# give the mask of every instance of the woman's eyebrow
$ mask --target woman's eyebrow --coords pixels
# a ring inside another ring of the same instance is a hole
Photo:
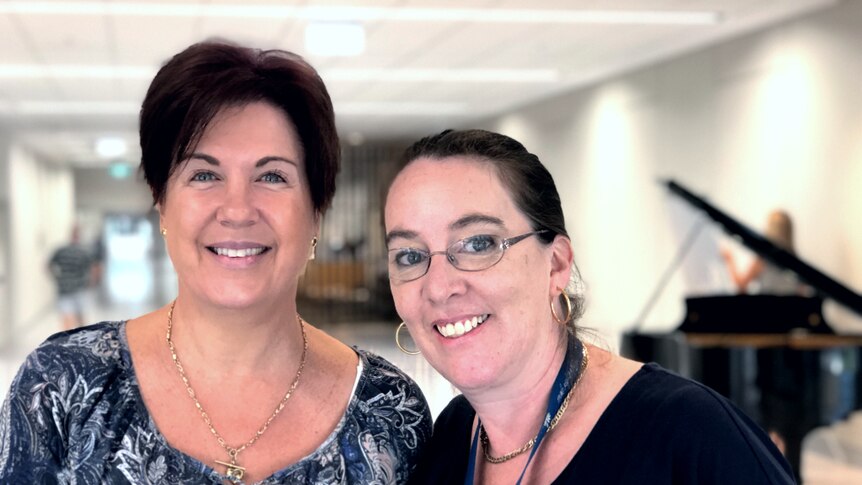
[[[298,163],[288,158],[277,156],[267,156],[262,158],[255,163],[255,167],[258,168],[272,162],[284,162],[298,167]],[[211,165],[220,166],[220,161],[216,158],[210,155],[198,152],[195,152],[188,157],[188,159],[200,159]]]
[[[462,217],[450,224],[450,229],[462,229],[471,225],[478,224],[489,224],[498,226],[501,228],[505,228],[504,222],[500,219],[496,217],[479,213],[472,213],[474,214],[469,214]]]
[[[399,239],[397,238],[406,239],[414,239],[419,236],[415,231],[403,230],[396,230],[391,231],[386,234],[385,243],[387,246],[394,239]]]
[[[216,158],[209,155],[203,153],[195,152],[190,155],[187,160],[198,159],[202,160],[211,165],[218,166],[220,165],[220,161]]]
[[[298,163],[290,159],[284,157],[276,156],[268,156],[260,159],[255,165],[256,169],[257,168],[261,167],[271,162],[284,162],[298,167]]]

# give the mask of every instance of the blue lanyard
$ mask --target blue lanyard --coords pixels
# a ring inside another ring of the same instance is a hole
[[[528,459],[519,477],[516,485],[520,484],[531,461],[548,431],[552,420],[561,407],[567,395],[574,385],[582,369],[584,345],[576,338],[572,332],[567,331],[568,338],[566,355],[552,387],[545,416],[532,448]],[[478,450],[479,430],[482,423],[479,419],[472,441],[464,485],[473,485]]]

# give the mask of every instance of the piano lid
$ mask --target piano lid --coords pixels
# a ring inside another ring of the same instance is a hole
[[[796,273],[802,281],[812,287],[824,296],[831,298],[862,316],[862,296],[825,274],[801,260],[796,256],[777,246],[763,236],[744,225],[719,209],[672,180],[663,182],[671,193],[681,198],[696,208],[701,210],[721,226],[728,233],[739,238],[743,244],[764,259],[779,267],[787,269]]]

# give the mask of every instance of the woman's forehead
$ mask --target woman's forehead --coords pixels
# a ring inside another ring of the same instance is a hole
[[[520,218],[526,219],[517,209],[510,195],[491,164],[474,159],[450,157],[442,160],[420,158],[408,165],[397,177],[391,187],[386,201],[385,222],[387,231],[397,230],[409,230],[415,232],[448,230],[465,227],[459,221],[468,220],[478,224],[484,219],[469,216],[482,215],[486,220],[495,219],[501,221],[503,226],[515,226]]]

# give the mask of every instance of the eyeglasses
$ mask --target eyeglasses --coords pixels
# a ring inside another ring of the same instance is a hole
[[[414,248],[396,248],[388,250],[388,266],[390,279],[399,282],[407,282],[415,280],[425,275],[429,269],[432,255],[445,254],[447,261],[458,270],[472,272],[479,271],[492,267],[500,261],[508,248],[531,236],[551,232],[547,230],[539,230],[504,239],[499,236],[483,234],[471,236],[457,241],[444,250],[432,252]]]

